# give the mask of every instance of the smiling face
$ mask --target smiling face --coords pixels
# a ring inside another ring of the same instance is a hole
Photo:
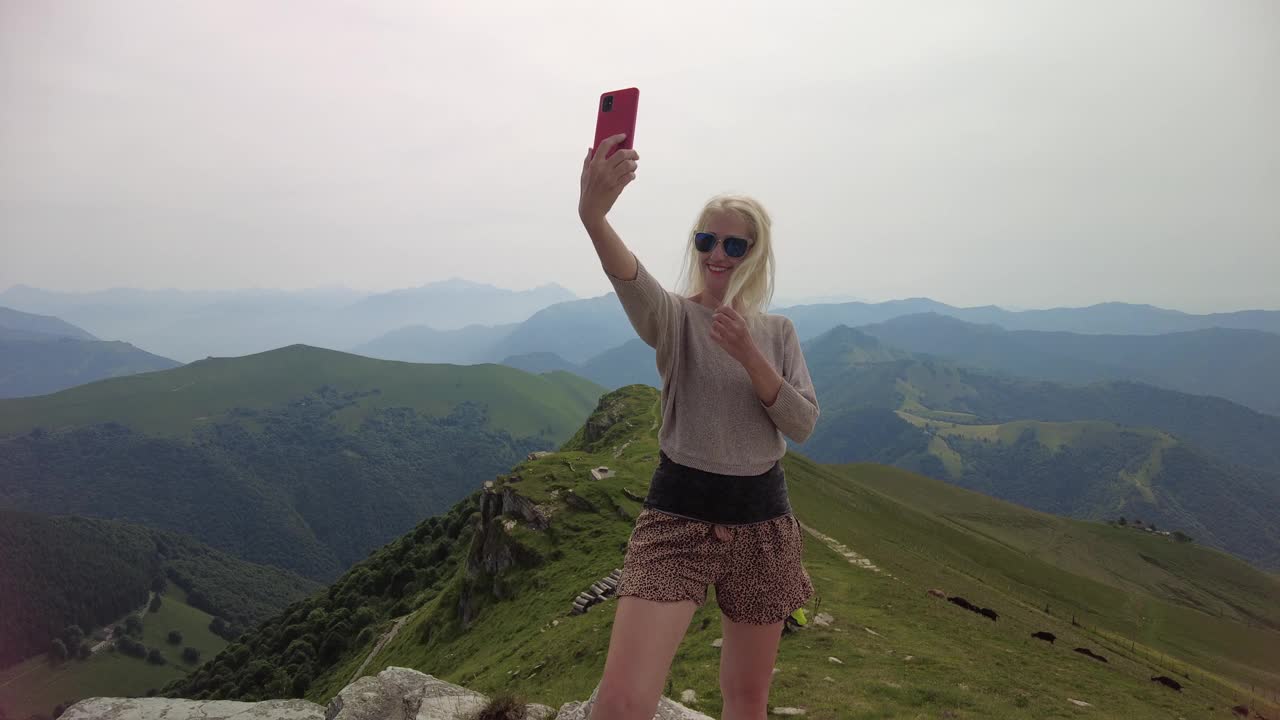
[[[747,222],[741,215],[732,211],[720,211],[710,215],[703,230],[715,234],[719,241],[709,253],[699,253],[700,264],[707,293],[716,298],[723,298],[728,287],[731,276],[735,269],[745,261],[751,251],[739,258],[729,257],[724,251],[724,239],[730,237],[744,238],[750,241],[754,240]]]

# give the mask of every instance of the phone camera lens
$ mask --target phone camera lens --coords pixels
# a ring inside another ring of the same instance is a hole
[[[610,112],[613,106],[614,96],[610,95],[604,97],[602,110],[605,112]]]

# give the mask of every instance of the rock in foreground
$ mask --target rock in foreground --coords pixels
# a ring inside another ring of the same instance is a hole
[[[377,675],[363,677],[348,685],[331,700],[327,708],[302,700],[274,700],[259,702],[208,700],[202,701],[160,698],[91,698],[76,703],[61,716],[62,720],[470,720],[489,700],[484,695],[411,669],[390,667]],[[660,702],[653,720],[713,720],[665,697]],[[595,691],[586,702],[566,702],[559,710],[557,720],[586,720],[596,696]],[[553,708],[540,704],[525,705],[528,720],[544,720],[553,714]]]

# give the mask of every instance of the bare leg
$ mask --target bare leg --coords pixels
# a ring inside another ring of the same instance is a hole
[[[722,613],[723,643],[721,654],[720,683],[723,700],[722,720],[765,720],[772,674],[780,640],[783,622],[765,625],[734,622]]]
[[[591,710],[590,720],[651,720],[656,710],[671,663],[697,607],[693,601],[657,602],[631,596],[621,596],[618,601],[607,658],[596,700]]]

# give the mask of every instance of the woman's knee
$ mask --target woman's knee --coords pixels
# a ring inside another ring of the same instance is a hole
[[[767,707],[770,691],[770,678],[763,679],[736,677],[722,677],[720,681],[722,698],[725,705],[737,708],[763,708]]]

